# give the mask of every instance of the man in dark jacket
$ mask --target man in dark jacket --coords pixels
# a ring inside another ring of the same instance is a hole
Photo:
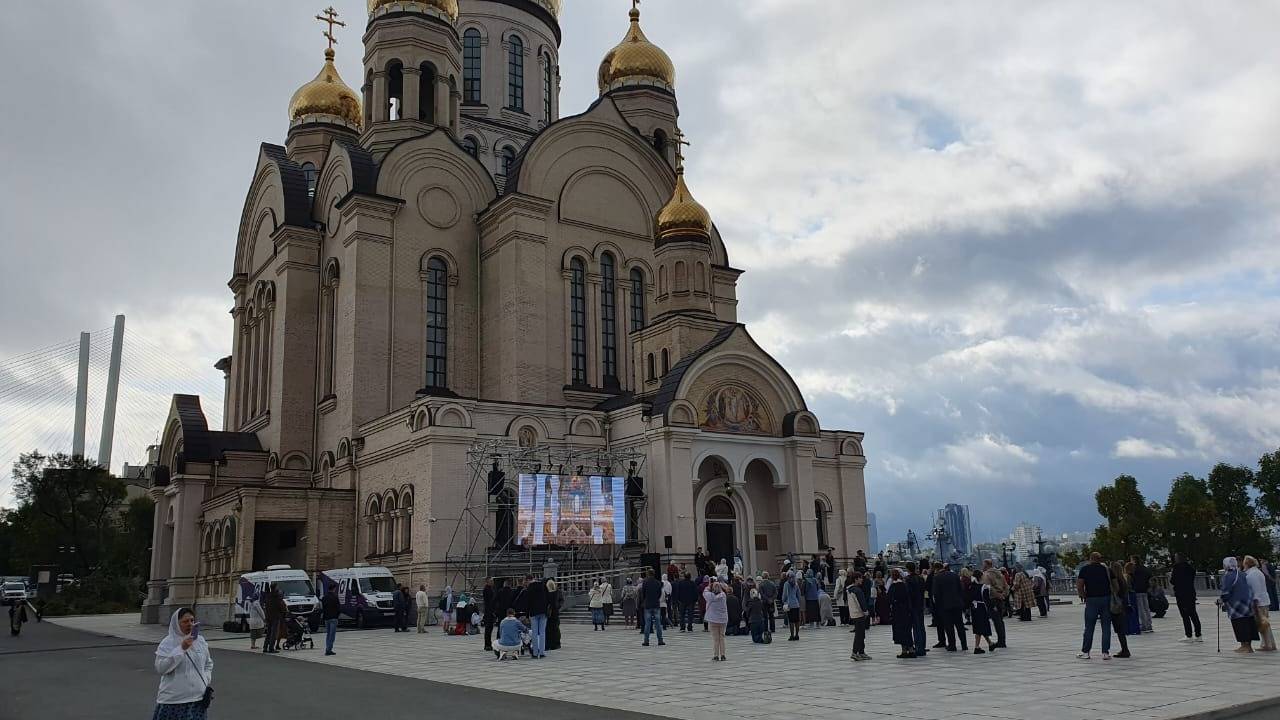
[[[946,649],[951,652],[956,652],[956,637],[958,633],[961,650],[967,650],[967,637],[963,617],[963,610],[965,606],[964,594],[959,576],[944,564],[936,574],[932,590],[935,612],[939,612],[939,625],[946,637]]]
[[[545,581],[541,579],[535,579],[530,577],[524,594],[525,610],[531,620],[531,631],[532,639],[531,646],[533,659],[546,658],[546,631],[551,599]]]
[[[906,581],[908,587],[912,617],[912,633],[914,641],[916,658],[925,658],[928,651],[926,629],[924,616],[926,585],[924,578],[920,575],[916,563],[910,561],[906,566],[908,573]]]
[[[768,629],[770,634],[776,633],[776,619],[775,615],[776,601],[779,592],[778,587],[770,578],[768,572],[765,572],[761,575],[763,579],[759,586],[759,590],[765,615],[768,622]]]
[[[1201,624],[1196,607],[1197,593],[1195,585],[1196,573],[1193,567],[1182,555],[1177,554],[1171,573],[1171,582],[1179,612],[1183,622],[1185,637],[1184,642],[1202,642],[1201,629]]]
[[[262,653],[271,654],[278,652],[277,646],[280,638],[280,628],[287,611],[282,598],[276,591],[274,584],[270,584],[263,593],[260,601],[264,611],[265,633],[265,639]]]
[[[662,582],[655,578],[652,569],[646,571],[646,577],[640,589],[640,598],[643,607],[644,623],[644,635],[643,646],[650,646],[649,637],[655,625],[659,647],[665,645],[663,638],[661,614],[661,600],[663,592]]]
[[[330,585],[321,601],[322,619],[325,623],[326,635],[325,656],[335,655],[333,649],[340,612],[340,605],[336,590],[336,585]]]
[[[1130,558],[1135,567],[1132,576],[1132,589],[1135,595],[1138,616],[1141,633],[1153,633],[1149,596],[1151,580],[1151,572],[1136,555]]]
[[[408,599],[407,594],[403,586],[398,586],[393,596],[394,624],[394,631],[397,632],[407,631],[407,613]]]
[[[677,582],[674,591],[679,611],[677,622],[681,631],[688,632],[693,632],[693,620],[698,598],[697,585],[692,579],[689,573],[685,573]]]

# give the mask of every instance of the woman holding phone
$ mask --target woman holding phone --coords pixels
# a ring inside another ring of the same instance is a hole
[[[155,669],[161,676],[156,705],[152,720],[205,720],[210,702],[213,662],[206,640],[199,635],[199,624],[190,608],[179,608],[171,617],[168,634],[160,644],[155,654]]]
[[[705,620],[709,624],[713,643],[713,661],[725,661],[725,632],[728,619],[727,597],[718,579],[712,579],[703,595],[706,606],[705,615]]]

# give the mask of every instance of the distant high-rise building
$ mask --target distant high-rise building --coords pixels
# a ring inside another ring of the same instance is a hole
[[[1041,528],[1037,525],[1032,525],[1024,522],[1015,527],[1009,538],[1016,547],[1014,553],[1016,562],[1026,562],[1037,549],[1036,541],[1041,535]]]
[[[869,554],[874,554],[878,552],[882,549],[879,543],[877,524],[877,518],[875,513],[868,513],[867,517],[869,537]]]
[[[967,556],[973,551],[973,541],[969,510],[968,506],[951,503],[937,511],[937,520],[935,526],[945,530],[945,537],[938,540],[938,546],[939,556],[949,560],[954,557],[962,557]]]

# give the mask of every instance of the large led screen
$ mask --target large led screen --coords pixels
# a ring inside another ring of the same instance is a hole
[[[519,490],[517,515],[518,543],[524,546],[555,545],[599,545],[624,544],[625,537],[624,477],[566,476],[542,474],[521,474],[519,478]]]

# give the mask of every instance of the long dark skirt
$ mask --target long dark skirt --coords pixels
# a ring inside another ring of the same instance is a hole
[[[201,701],[191,703],[181,704],[157,704],[151,720],[205,720],[207,716],[207,709]]]
[[[1236,641],[1242,644],[1250,643],[1259,640],[1254,616],[1233,618],[1231,622]]]

